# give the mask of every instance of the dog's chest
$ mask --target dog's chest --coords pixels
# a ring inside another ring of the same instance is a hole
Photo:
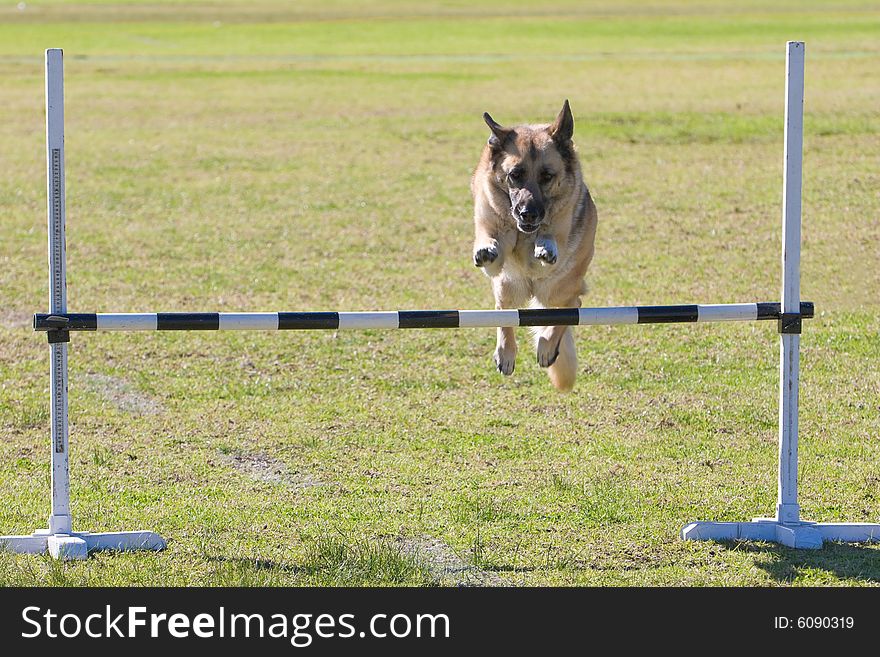
[[[504,268],[509,277],[514,278],[533,279],[544,278],[550,275],[551,269],[542,263],[542,261],[535,257],[535,248],[536,234],[527,235],[519,233],[515,244],[509,256],[505,262]]]

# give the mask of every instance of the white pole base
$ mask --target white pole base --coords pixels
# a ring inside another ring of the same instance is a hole
[[[53,534],[46,530],[38,530],[31,536],[0,536],[0,550],[6,550],[15,553],[39,554],[48,552],[54,558],[64,560],[85,560],[91,551],[120,551],[149,550],[158,551],[166,548],[166,543],[162,537],[155,532],[147,531],[97,533],[83,532],[72,532],[68,534],[57,533]]]
[[[686,540],[708,540],[721,541],[740,540],[774,542],[793,548],[802,549],[820,549],[825,541],[851,543],[880,542],[880,524],[866,523],[814,523],[810,522],[788,523],[780,523],[774,518],[757,518],[750,522],[716,522],[706,521],[690,523],[681,530],[681,539]]]

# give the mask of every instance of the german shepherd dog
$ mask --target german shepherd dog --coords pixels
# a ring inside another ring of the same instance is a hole
[[[581,307],[580,297],[586,292],[584,277],[593,256],[597,219],[596,207],[583,180],[580,164],[572,141],[574,123],[568,100],[551,125],[524,125],[508,128],[500,126],[487,112],[483,116],[491,132],[473,176],[471,186],[475,204],[475,238],[472,261],[490,277],[497,309],[522,307],[528,301],[532,307]],[[577,370],[577,360],[573,336],[569,326],[535,328],[535,340],[538,364],[548,370],[551,381],[558,390],[568,391],[573,388]],[[517,349],[514,328],[498,328],[494,362],[503,375],[513,374]]]

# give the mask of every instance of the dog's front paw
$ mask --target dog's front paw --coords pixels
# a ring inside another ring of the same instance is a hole
[[[549,340],[542,336],[538,338],[536,351],[538,365],[543,368],[550,367],[557,360],[559,353],[559,343],[554,344]]]
[[[534,257],[547,265],[552,265],[556,263],[558,259],[558,252],[553,242],[537,243],[534,252]]]
[[[494,262],[498,257],[499,254],[496,246],[492,245],[475,249],[473,256],[473,261],[476,267],[483,267]]]
[[[508,350],[497,348],[494,353],[494,361],[499,372],[507,376],[511,375],[513,373],[515,366],[515,359],[516,353],[512,350]]]

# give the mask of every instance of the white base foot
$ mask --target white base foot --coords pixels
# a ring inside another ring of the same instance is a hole
[[[16,553],[38,554],[48,552],[52,557],[64,560],[72,560],[85,559],[89,552],[107,550],[121,551],[144,550],[163,550],[167,545],[162,537],[150,531],[96,533],[82,532],[73,532],[69,534],[51,534],[46,530],[39,530],[30,536],[0,536],[0,549]]]
[[[47,536],[47,546],[49,554],[56,559],[67,560],[83,560],[87,558],[88,554],[88,548],[85,540],[76,536],[60,534],[56,534]]]
[[[814,523],[810,522],[790,523],[780,523],[774,518],[757,518],[750,522],[714,522],[708,521],[691,523],[682,529],[680,537],[684,540],[741,540],[775,542],[792,548],[803,549],[820,549],[825,541],[850,543],[871,542],[880,542],[880,524],[866,523]]]

